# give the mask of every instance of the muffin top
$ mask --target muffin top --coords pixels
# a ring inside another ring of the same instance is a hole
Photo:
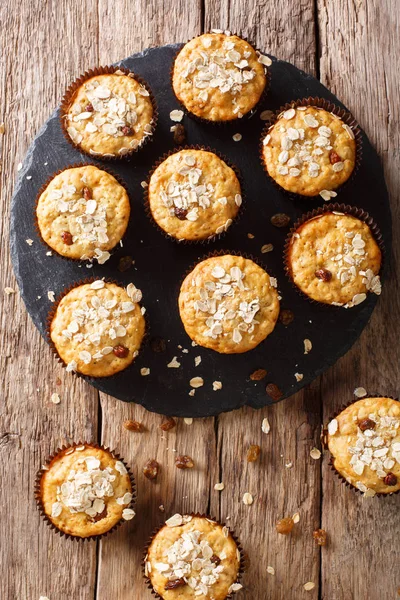
[[[172,84],[175,94],[180,102],[186,107],[188,111],[201,118],[212,121],[225,121],[241,118],[257,104],[266,86],[265,64],[271,64],[270,59],[257,53],[249,43],[239,37],[225,34],[221,32],[204,34],[191,40],[180,51],[174,63]]]
[[[269,130],[263,141],[262,153],[265,166],[269,174],[281,187],[290,192],[307,196],[316,196],[320,193],[325,200],[330,198],[329,190],[334,190],[344,183],[350,176],[355,166],[356,154],[356,145],[353,130],[336,115],[321,108],[310,106],[300,106],[281,113],[277,121]]]
[[[335,212],[327,212],[313,218],[301,225],[291,237],[287,257],[287,267],[294,282],[304,294],[316,301],[348,308],[364,302],[368,290],[379,295],[381,291],[379,272],[381,264],[381,252],[367,224],[351,215]]]
[[[242,202],[240,185],[235,173],[225,162],[212,152],[201,150],[185,149],[171,155],[162,162],[151,175],[148,191],[149,206],[153,217],[159,226],[169,235],[179,240],[192,240],[205,239],[226,231],[237,213]]]
[[[239,256],[226,255],[209,258],[199,263],[185,279],[181,287],[179,298],[180,315],[186,331],[192,340],[198,344],[221,353],[242,353],[254,348],[273,331],[279,312],[279,302],[276,279],[270,277],[267,272],[251,260]]]
[[[333,458],[334,467],[347,481],[367,495],[372,496],[376,493],[388,494],[400,490],[400,402],[391,398],[371,397],[362,399],[350,405],[328,424],[328,446]]]
[[[110,376],[126,368],[137,356],[145,330],[145,321],[139,303],[143,294],[131,283],[127,286],[126,290],[113,283],[107,283],[102,280],[98,280],[91,283],[78,286],[69,291],[59,302],[50,326],[50,335],[59,355],[67,366],[67,371],[76,371],[83,374],[98,377]]]
[[[38,224],[43,240],[60,255],[74,259],[89,260],[96,259],[102,265],[110,256],[109,250],[116,246],[126,231],[130,214],[130,205],[127,192],[112,175],[92,165],[88,165],[64,170],[53,178],[39,198],[36,211]]]
[[[96,75],[84,81],[76,90],[69,104],[64,110],[65,127],[72,141],[86,152],[93,155],[110,156],[120,156],[130,153],[141,145],[146,137],[152,134],[153,106],[148,90],[134,78],[134,73],[127,74],[118,70],[111,74]]]
[[[165,600],[212,600],[224,600],[229,594],[242,588],[241,584],[237,583],[240,565],[240,552],[228,528],[206,518],[197,516],[184,516],[176,514],[167,521],[154,537],[150,545],[145,561],[146,574],[156,592]]]
[[[50,462],[41,476],[40,487],[40,498],[45,513],[55,526],[65,533],[83,538],[108,532],[121,518],[128,520],[134,517],[134,511],[127,508],[132,500],[132,486],[129,474],[122,461],[118,460],[107,450],[84,444],[80,446],[67,448],[58,453]]]

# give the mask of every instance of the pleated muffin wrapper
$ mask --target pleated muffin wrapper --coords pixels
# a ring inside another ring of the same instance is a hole
[[[38,222],[37,209],[40,197],[55,177],[66,171],[71,169],[92,166],[113,176],[116,180],[125,190],[128,196],[130,207],[132,210],[132,205],[129,194],[128,188],[126,183],[119,174],[117,174],[107,167],[103,165],[99,166],[93,163],[81,163],[74,163],[63,169],[61,169],[49,176],[45,182],[40,188],[36,196],[34,214],[34,226],[37,234],[40,241],[47,251],[51,251],[55,255],[66,261],[99,264],[95,256],[88,259],[68,257],[59,253],[53,248],[43,239]],[[129,217],[126,229],[119,242],[111,249],[107,250],[110,254],[112,256],[119,247],[121,242],[123,243],[126,238],[129,227]]]
[[[152,138],[158,122],[158,110],[154,95],[147,82],[140,76],[122,66],[104,66],[88,70],[74,81],[67,89],[62,99],[60,107],[60,121],[63,134],[68,143],[80,152],[96,159],[108,161],[116,161],[125,160],[130,158],[147,144]],[[73,102],[77,90],[88,80],[99,75],[112,74],[117,72],[129,76],[134,79],[143,87],[147,90],[153,109],[153,117],[151,123],[152,131],[143,137],[136,148],[134,148],[123,154],[113,155],[115,154],[102,154],[95,152],[86,151],[78,144],[73,141],[67,131],[67,114],[70,107]]]
[[[203,518],[207,520],[223,527],[226,527],[229,535],[233,538],[234,542],[236,543],[239,561],[239,567],[236,579],[233,583],[240,583],[244,572],[248,569],[248,559],[243,549],[239,540],[232,530],[230,530],[229,526],[208,515],[200,513],[189,513],[182,516],[188,516],[194,518]],[[147,566],[147,560],[149,549],[155,537],[166,525],[165,522],[154,529],[146,545],[143,553],[142,568],[142,572],[147,586],[154,597],[160,600],[164,598],[158,594],[154,589],[152,585],[151,580],[148,575]],[[225,600],[231,599],[235,597],[235,593],[232,592],[225,597]]]
[[[272,73],[271,75],[270,65],[263,65],[266,81],[264,89],[258,101],[251,110],[244,114],[242,118],[236,117],[228,120],[216,121],[201,117],[192,113],[176,95],[173,84],[173,77],[176,59],[185,45],[195,39],[203,35],[216,33],[215,29],[214,31],[208,31],[188,39],[177,52],[174,57],[170,71],[170,84],[175,98],[183,112],[192,119],[200,123],[209,125],[222,126],[230,125],[234,123],[239,123],[253,117],[265,100],[271,85]],[[252,47],[259,56],[265,56],[272,61],[268,55],[258,50],[256,45],[248,38],[235,33],[220,30],[220,33],[227,35],[229,33],[230,36],[235,36],[245,41],[252,46]]]
[[[285,272],[293,287],[302,298],[306,298],[310,302],[328,308],[334,308],[341,309],[345,306],[336,306],[332,304],[320,302],[310,297],[306,294],[294,283],[289,258],[289,252],[293,236],[302,225],[311,220],[327,213],[337,213],[352,216],[367,224],[381,252],[381,263],[378,275],[382,274],[384,268],[385,248],[382,234],[378,226],[374,220],[369,214],[361,208],[343,204],[333,203],[322,206],[302,215],[294,224],[290,230],[287,236],[284,247],[284,264]],[[368,295],[374,292],[364,291]]]
[[[361,130],[357,122],[351,113],[331,102],[323,98],[317,97],[309,97],[289,102],[277,110],[269,120],[267,120],[262,133],[259,149],[259,153],[261,164],[268,178],[279,191],[283,192],[293,200],[316,200],[323,201],[323,198],[318,194],[314,196],[308,196],[292,192],[282,187],[269,173],[264,159],[263,152],[264,147],[263,141],[270,130],[276,123],[284,112],[292,108],[305,107],[311,107],[320,108],[340,118],[344,124],[348,126],[353,133],[356,145],[356,149],[355,164],[352,172],[347,180],[340,186],[334,189],[328,190],[338,193],[344,189],[356,176],[362,161],[363,151],[363,143]]]
[[[100,279],[98,277],[90,277],[78,281],[67,286],[60,294],[49,311],[46,321],[46,340],[49,345],[52,352],[60,364],[66,369],[67,365],[59,354],[55,345],[51,337],[51,325],[56,313],[58,307],[62,299],[72,290],[83,285],[90,284]],[[112,375],[98,376],[88,375],[75,371],[70,371],[76,376],[90,382],[91,380],[104,379],[108,380],[120,377],[123,373],[133,365],[137,359],[140,353],[148,342],[150,338],[150,328],[146,311],[142,315],[145,321],[145,331],[140,346],[138,350],[138,354],[127,367]],[[105,283],[111,283],[125,289],[125,286],[113,279],[109,278],[100,278]],[[138,305],[142,310],[143,306],[139,301]]]
[[[41,487],[41,481],[44,474],[49,470],[48,467],[53,460],[62,452],[72,449],[74,450],[83,446],[87,446],[102,450],[109,453],[118,461],[123,463],[129,476],[132,488],[132,499],[130,503],[122,508],[133,508],[136,502],[136,485],[134,477],[129,467],[121,456],[117,453],[109,448],[99,444],[90,442],[79,442],[69,445],[64,445],[56,450],[53,454],[48,457],[41,469],[37,472],[34,487],[34,495],[37,507],[43,520],[54,532],[63,537],[81,542],[96,540],[103,538],[110,534],[119,528],[124,521],[122,517],[114,526],[107,531],[101,534],[86,537],[82,537],[67,533],[58,528],[51,519],[45,512],[42,500]]]
[[[245,209],[245,194],[243,190],[243,178],[237,166],[230,161],[225,155],[207,146],[195,145],[186,145],[169,151],[161,156],[153,166],[147,177],[146,181],[147,185],[144,189],[144,201],[145,211],[153,226],[169,240],[181,245],[207,245],[215,241],[223,238],[227,233],[231,231],[232,227],[237,225],[242,216]],[[157,223],[152,214],[150,205],[149,192],[150,180],[156,170],[167,158],[184,150],[198,150],[213,153],[229,167],[233,170],[239,182],[241,193],[242,202],[238,209],[236,216],[232,220],[231,225],[221,233],[216,233],[204,239],[189,240],[184,238],[178,239],[168,233]]]
[[[321,444],[324,450],[330,453],[329,466],[341,482],[343,484],[347,487],[352,489],[356,493],[364,496],[365,492],[364,492],[349,482],[334,466],[334,456],[329,452],[328,441],[328,425],[332,420],[337,418],[340,413],[357,401],[369,398],[389,398],[398,401],[398,399],[390,395],[372,394],[368,393],[367,395],[361,398],[358,398],[343,405],[336,411],[332,415],[328,420],[325,427],[323,426],[321,434]],[[400,489],[387,493],[376,493],[371,496],[366,495],[366,497],[389,497],[399,493]]]

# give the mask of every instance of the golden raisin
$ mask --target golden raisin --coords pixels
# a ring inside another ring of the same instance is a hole
[[[149,459],[151,460],[148,460],[143,469],[143,473],[148,479],[152,480],[156,478],[158,474],[159,469],[159,465],[157,461],[153,459]]]
[[[125,346],[121,345],[116,345],[113,349],[113,354],[119,358],[124,358],[128,356],[129,350]]]
[[[294,526],[294,522],[292,518],[291,517],[287,517],[280,520],[276,523],[276,530],[279,534],[286,535],[290,534]]]
[[[61,234],[61,237],[64,243],[69,246],[72,245],[73,241],[73,238],[71,233],[67,231],[63,231]]]
[[[269,383],[266,387],[266,391],[268,395],[273,399],[271,400],[277,401],[281,398],[283,394],[277,385],[273,383]]]
[[[83,198],[86,200],[88,200],[92,198],[92,190],[90,188],[86,187],[84,187],[83,190]]]
[[[322,546],[326,545],[327,538],[327,534],[325,530],[322,529],[318,529],[313,532],[313,537],[316,542],[319,546]]]
[[[186,134],[185,133],[185,129],[183,125],[181,124],[176,124],[174,128],[173,134],[174,142],[179,145],[181,145],[185,143]]]
[[[282,309],[279,314],[279,320],[284,326],[288,326],[294,319],[294,312],[288,309]]]
[[[177,468],[182,469],[194,468],[194,463],[191,457],[190,457],[186,455],[180,455],[175,458],[175,464]]]
[[[129,419],[124,422],[123,425],[126,429],[130,431],[141,432],[143,431],[143,427],[141,423],[137,421]]]
[[[289,216],[283,213],[278,213],[274,215],[273,215],[270,220],[272,225],[279,228],[288,226],[291,220]]]
[[[159,426],[161,430],[165,431],[169,431],[170,430],[176,426],[176,421],[171,417],[170,417]]]
[[[367,419],[363,419],[359,424],[359,427],[362,432],[366,431],[367,430],[372,430],[374,429],[376,425],[375,421],[372,420],[368,418],[365,418]]]
[[[250,375],[250,379],[253,381],[259,381],[263,379],[267,374],[267,371],[264,369],[257,369]]]
[[[336,151],[332,150],[329,155],[330,163],[333,164],[337,163],[342,161],[342,158],[338,155]]]
[[[256,445],[250,445],[247,452],[247,462],[255,462],[258,458],[260,454],[261,448],[260,450],[260,446]]]
[[[118,269],[120,272],[124,272],[128,270],[132,265],[133,264],[133,260],[131,256],[125,256],[120,258],[118,265]]]
[[[168,581],[165,585],[165,588],[163,589],[168,590],[175,589],[182,586],[186,585],[186,580],[185,582],[184,578],[178,578],[180,579],[176,579]]]

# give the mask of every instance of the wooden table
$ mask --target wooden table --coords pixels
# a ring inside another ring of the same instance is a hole
[[[145,600],[151,597],[141,578],[142,546],[155,525],[174,512],[205,511],[228,522],[241,538],[250,562],[238,600],[300,600],[304,598],[332,600],[396,599],[400,585],[398,544],[400,495],[385,499],[364,499],[339,483],[328,467],[328,458],[312,460],[309,449],[319,445],[321,422],[351,398],[354,387],[363,386],[371,393],[399,395],[399,291],[394,272],[399,255],[399,165],[398,74],[395,63],[400,51],[399,11],[395,0],[343,0],[335,2],[327,0],[162,0],[4,0],[0,7],[0,123],[5,123],[5,134],[0,134],[1,204],[0,366],[1,392],[0,454],[2,515],[0,526],[2,576],[0,586],[2,600],[38,600],[41,594],[53,600]],[[391,275],[371,321],[352,351],[305,391],[277,405],[258,411],[244,409],[215,418],[200,419],[188,426],[180,419],[177,428],[165,435],[158,429],[163,417],[105,396],[59,367],[28,317],[13,280],[8,249],[9,206],[18,164],[41,125],[57,105],[67,84],[89,67],[110,63],[149,46],[185,40],[213,27],[224,27],[255,40],[259,47],[319,77],[350,108],[379,151],[383,161],[392,202],[395,247]],[[59,538],[42,523],[32,497],[36,470],[58,445],[76,440],[97,440],[118,450],[133,466],[139,490],[136,518],[100,543],[77,543]],[[291,537],[279,536],[275,531],[276,519],[299,512],[300,521]],[[156,458],[163,467],[156,484],[143,478],[142,465],[149,458]],[[193,456],[197,468],[182,472],[174,467],[175,450]],[[128,417],[145,423],[146,433],[132,434],[121,426]],[[320,526],[328,532],[329,544],[321,549],[313,542],[312,531]],[[262,445],[261,461],[245,464],[248,444]],[[267,416],[272,427],[269,435],[262,434],[261,421]],[[251,492],[256,500],[252,506],[242,504],[243,493]],[[54,391],[61,395],[61,403],[55,406],[49,399]],[[224,492],[213,491],[215,482],[225,482]],[[302,589],[306,582],[316,583],[312,591]],[[5,294],[5,287],[15,288],[16,294]],[[267,573],[267,565],[274,567],[275,575]]]

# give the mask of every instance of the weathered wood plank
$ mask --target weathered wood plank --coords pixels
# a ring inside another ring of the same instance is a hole
[[[18,293],[9,296],[4,293],[5,286],[16,287],[11,268],[8,249],[9,205],[18,162],[22,159],[33,137],[58,102],[67,83],[89,63],[95,62],[97,57],[96,31],[97,27],[96,4],[91,0],[84,4],[73,0],[46,3],[35,1],[0,4],[0,79],[1,83],[0,122],[5,122],[5,134],[0,136],[2,168],[0,194],[2,217],[0,224],[1,255],[0,286],[0,378],[2,383],[0,427],[0,464],[1,478],[0,503],[4,512],[0,524],[0,536],[3,542],[0,557],[0,598],[38,599],[41,594],[53,599],[90,598],[94,595],[96,544],[85,546],[58,537],[41,521],[32,495],[35,473],[45,459],[59,444],[77,439],[96,438],[98,399],[97,393],[78,379],[66,374],[53,358],[47,345],[41,338],[28,317]],[[61,395],[61,404],[53,405],[49,398],[54,391]]]
[[[398,166],[399,153],[398,142],[400,131],[398,117],[398,81],[395,56],[400,53],[400,18],[394,2],[384,0],[380,4],[347,1],[333,4],[324,0],[318,0],[321,47],[321,79],[351,109],[382,157],[393,210],[394,246],[390,278],[385,284],[383,293],[369,325],[352,351],[323,377],[322,393],[325,419],[343,404],[351,401],[354,388],[362,385],[368,392],[398,396],[400,379],[399,360],[399,341],[400,329],[397,317],[400,307],[397,280],[400,247],[399,240],[399,204],[398,193],[400,182]],[[398,533],[400,496],[389,499],[364,499],[338,483],[337,478],[329,471],[326,459],[324,465],[323,525],[329,533],[331,542],[322,553],[322,597],[327,600],[370,598],[395,598],[399,584],[398,571],[388,557],[397,555],[396,538]]]

